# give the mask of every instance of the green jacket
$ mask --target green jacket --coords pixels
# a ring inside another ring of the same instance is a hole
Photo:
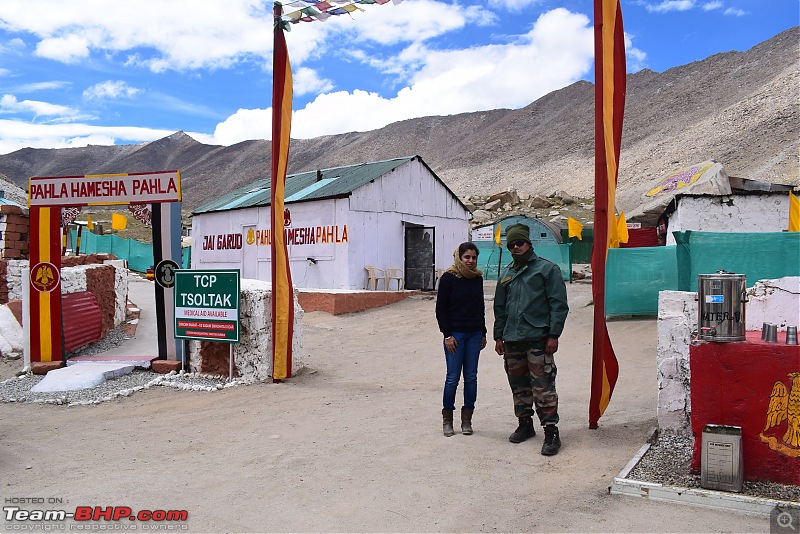
[[[562,334],[568,312],[567,293],[560,269],[556,264],[533,253],[527,264],[518,271],[513,268],[513,264],[508,265],[502,272],[496,288],[494,303],[494,311],[495,319],[493,335],[495,340],[501,339],[505,341],[538,340],[546,337],[557,338]]]

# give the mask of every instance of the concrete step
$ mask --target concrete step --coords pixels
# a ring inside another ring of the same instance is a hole
[[[98,385],[109,379],[115,378],[133,372],[135,365],[128,363],[83,362],[85,363],[77,363],[48,372],[43,379],[30,390],[34,392],[54,392],[71,391],[90,388]]]

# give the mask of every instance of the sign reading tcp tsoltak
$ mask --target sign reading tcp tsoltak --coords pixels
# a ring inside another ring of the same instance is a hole
[[[240,270],[176,270],[175,275],[175,338],[227,342],[234,343],[239,341]]]

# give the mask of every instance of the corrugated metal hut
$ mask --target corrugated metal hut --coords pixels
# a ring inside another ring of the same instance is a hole
[[[419,156],[413,156],[288,175],[285,188],[284,236],[288,245],[293,284],[300,288],[341,289],[365,289],[367,285],[367,265],[381,269],[398,268],[402,271],[407,289],[434,289],[436,265],[449,265],[453,248],[469,237],[468,209]],[[192,269],[241,269],[242,278],[270,280],[271,235],[270,224],[270,179],[258,181],[230,193],[193,211],[192,236]]]

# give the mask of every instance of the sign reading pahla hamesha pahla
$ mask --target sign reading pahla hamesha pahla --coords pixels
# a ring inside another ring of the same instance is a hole
[[[337,244],[348,242],[348,232],[347,225],[329,225],[325,226],[315,226],[291,228],[284,228],[284,240],[289,245]],[[218,250],[241,249],[243,245],[262,246],[270,246],[272,242],[272,232],[269,228],[259,229],[249,228],[244,236],[240,233],[214,234],[202,236],[202,250]]]
[[[161,171],[163,172],[75,176],[69,177],[34,177],[29,179],[29,206],[76,206],[122,204],[148,204],[181,201],[180,171]]]

